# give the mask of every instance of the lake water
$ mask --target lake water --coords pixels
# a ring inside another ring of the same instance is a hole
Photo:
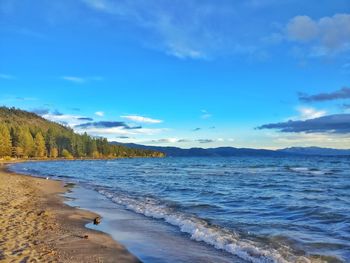
[[[111,206],[115,206],[148,220],[149,225],[155,224],[172,227],[174,236],[180,235],[187,242],[181,242],[189,248],[201,244],[227,259],[232,255],[232,263],[239,259],[245,262],[350,262],[350,159],[339,157],[294,157],[290,158],[248,157],[235,157],[233,158],[174,158],[152,159],[126,159],[91,161],[73,161],[29,162],[12,165],[10,169],[15,172],[53,178],[76,183],[84,188],[104,196]],[[158,227],[159,232],[163,227]]]

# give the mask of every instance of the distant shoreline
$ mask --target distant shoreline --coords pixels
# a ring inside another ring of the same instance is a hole
[[[31,176],[15,174],[8,170],[8,165],[25,161],[25,160],[0,161],[0,209],[7,220],[3,220],[0,224],[0,260],[8,261],[35,260],[42,262],[122,262],[141,262],[125,248],[114,240],[108,234],[85,228],[86,224],[93,221],[98,215],[92,212],[71,207],[65,204],[62,195],[70,188],[61,181],[44,179]],[[30,161],[46,161],[44,160],[26,160]]]
[[[166,156],[161,157],[141,156],[133,156],[131,157],[114,157],[108,158],[110,157],[96,158],[48,158],[14,158],[8,159],[4,158],[0,158],[0,166],[1,164],[5,165],[9,164],[25,162],[36,161],[82,161],[87,160],[85,161],[104,160],[108,160],[125,159],[144,158],[165,158]]]

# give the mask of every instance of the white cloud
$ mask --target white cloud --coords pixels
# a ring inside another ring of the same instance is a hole
[[[51,121],[66,125],[73,128],[76,125],[82,124],[83,123],[87,121],[85,120],[81,120],[78,118],[84,118],[84,116],[75,115],[65,114],[60,115],[50,113],[42,115],[42,117]]]
[[[173,143],[184,142],[183,139],[173,138],[162,138],[164,139],[158,139],[150,141],[153,143]]]
[[[310,107],[306,107],[300,106],[302,107],[297,107],[297,112],[298,110],[299,114],[298,116],[293,116],[286,119],[286,121],[291,120],[305,120],[318,118],[326,115],[327,113],[327,111],[323,110],[318,110],[314,108]]]
[[[212,117],[212,113],[211,115],[207,110],[201,110],[202,114],[201,117],[203,119],[207,119]]]
[[[104,115],[104,112],[100,111],[95,112],[95,115],[101,117],[105,116]]]
[[[89,135],[105,137],[109,139],[115,139],[115,136],[123,136],[128,137],[140,135],[150,136],[159,134],[169,129],[164,128],[160,128],[156,129],[137,127],[138,128],[125,128],[124,126],[112,127],[93,127],[95,126],[81,128],[78,126],[87,122],[87,121],[85,116],[65,114],[58,115],[56,114],[49,113],[42,115],[42,117],[51,121],[59,123],[73,128],[76,132],[80,133],[87,132]]]
[[[317,110],[313,108],[309,107],[301,107],[298,109],[300,113],[300,119],[303,120],[318,118],[326,115],[327,113],[326,111],[322,110]]]
[[[350,50],[350,14],[336,14],[331,17],[323,17],[317,20],[312,19],[308,16],[297,16],[291,19],[286,26],[286,37],[291,41],[304,44],[308,43],[311,44],[310,55],[313,56],[324,56]]]
[[[221,138],[211,139],[207,138],[201,139],[191,139],[181,138],[172,137],[168,138],[165,138],[155,139],[151,141],[146,141],[143,143],[162,144],[176,144],[180,143],[182,145],[183,143],[196,144],[215,143],[219,143],[221,144],[227,142],[231,142],[235,141],[231,138],[227,139]]]
[[[167,129],[152,129],[148,128],[130,129],[124,129],[124,127],[101,128],[96,127],[90,127],[92,128],[76,129],[79,132],[86,132],[91,135],[97,136],[110,137],[111,135],[118,136],[124,135],[125,136],[146,135],[150,136],[158,134],[166,130]]]
[[[319,32],[319,29],[317,23],[309,17],[307,16],[297,16],[293,18],[292,18],[287,25],[286,30],[287,28],[287,34],[289,38],[290,39],[296,41],[306,42],[311,40],[315,38]]]
[[[86,79],[80,77],[72,76],[63,76],[62,79],[67,81],[79,84],[85,83],[86,81]]]
[[[158,119],[154,119],[146,117],[135,115],[128,115],[124,116],[119,116],[122,118],[127,119],[131,121],[142,123],[148,123],[153,124],[162,123],[163,121]]]

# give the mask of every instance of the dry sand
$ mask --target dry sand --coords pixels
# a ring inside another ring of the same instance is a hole
[[[92,221],[97,215],[88,211],[70,207],[63,203],[63,197],[59,195],[68,190],[62,182],[31,177],[7,172],[5,166],[0,163],[0,262],[122,262],[141,262],[121,245],[116,242],[107,234],[85,228],[84,225]]]

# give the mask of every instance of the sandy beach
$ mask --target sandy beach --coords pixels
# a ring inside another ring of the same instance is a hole
[[[0,224],[0,262],[140,262],[137,258],[128,252],[126,248],[116,242],[107,234],[85,228],[86,224],[92,221],[97,215],[91,212],[71,207],[65,204],[62,194],[69,189],[63,182],[43,179],[11,173],[7,171],[5,164],[0,164],[0,209],[1,213]]]

